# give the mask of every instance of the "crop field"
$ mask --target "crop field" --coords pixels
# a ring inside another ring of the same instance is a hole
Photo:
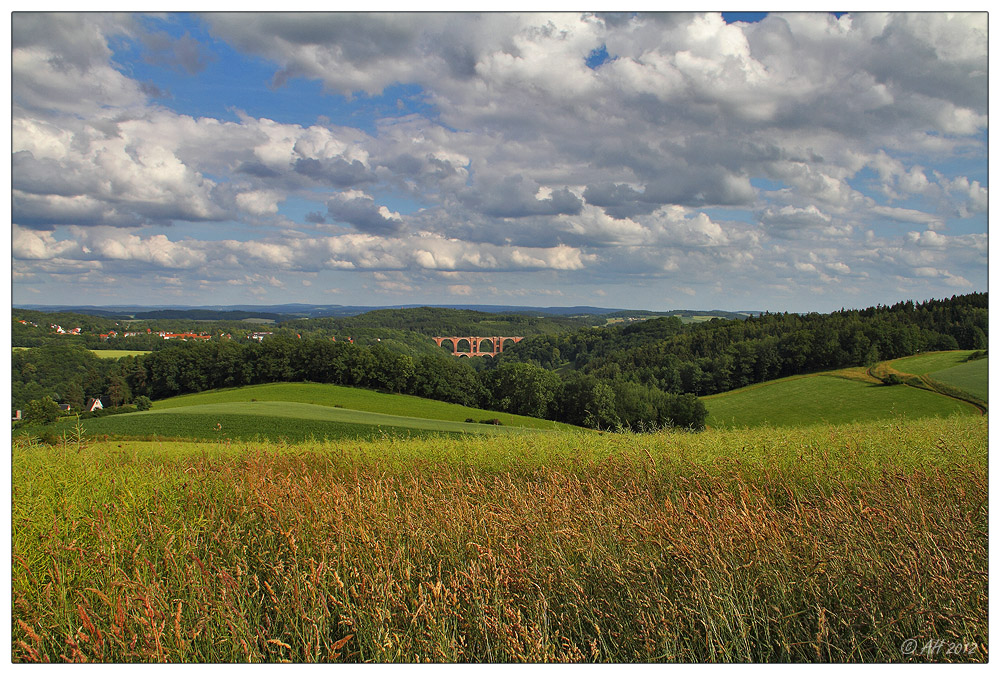
[[[120,358],[126,356],[138,356],[152,353],[147,350],[88,350],[99,358],[114,359]],[[29,347],[12,347],[12,351],[22,351],[32,349]]]
[[[892,368],[901,372],[918,375],[926,374],[952,367],[966,362],[967,357],[972,354],[974,350],[954,350],[952,351],[932,352],[901,358],[886,362]]]
[[[980,415],[979,411],[972,405],[928,391],[905,386],[886,386],[863,381],[859,373],[846,373],[843,377],[832,374],[794,376],[703,398],[709,413],[707,426],[734,428],[759,425],[794,426],[823,422],[834,424],[858,421],[873,421],[903,417],[912,419],[929,416]]]
[[[983,401],[988,401],[988,358],[982,358],[944,369],[933,371],[930,375],[935,381],[939,381],[970,393]]]
[[[119,438],[183,438],[217,440],[224,439],[265,439],[299,441],[311,439],[375,439],[387,436],[425,436],[431,433],[481,433],[504,434],[530,431],[523,428],[398,416],[284,401],[260,401],[252,402],[211,403],[81,420],[86,434]],[[73,422],[63,421],[54,428],[66,431]]]
[[[90,350],[94,355],[100,358],[115,359],[127,356],[138,356],[151,353],[150,351],[138,350]]]
[[[16,662],[462,662],[931,662],[988,660],[988,424],[983,417],[913,420],[898,418],[865,424],[642,434],[553,433],[299,443],[83,441],[50,447],[15,440],[12,461],[11,659]],[[941,640],[961,650],[906,654],[907,641]]]
[[[364,389],[327,384],[309,383],[277,383],[211,391],[185,395],[157,401],[153,405],[153,410],[158,411],[174,408],[215,403],[223,403],[275,401],[313,404],[321,406],[340,407],[352,410],[408,417],[463,422],[470,417],[477,420],[497,418],[501,420],[502,425],[544,429],[574,428],[570,425],[528,417],[478,409],[407,395],[385,394]]]
[[[362,389],[315,383],[280,383],[206,392],[157,401],[150,411],[121,414],[80,420],[80,425],[86,435],[124,439],[266,440],[296,442],[314,439],[376,439],[388,437],[423,437],[435,434],[505,434],[576,428],[572,426],[534,418],[482,410],[409,396],[385,394]],[[76,418],[63,418],[54,424],[16,429],[14,434],[52,439],[76,433]],[[501,420],[499,425],[481,423],[493,419]]]

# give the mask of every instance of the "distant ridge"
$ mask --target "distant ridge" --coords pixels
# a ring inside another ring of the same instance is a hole
[[[385,309],[410,309],[423,307],[468,310],[490,313],[510,313],[561,316],[589,315],[652,316],[667,316],[675,314],[714,316],[722,318],[740,318],[761,313],[757,310],[733,312],[718,310],[677,310],[657,311],[636,309],[606,308],[592,306],[542,307],[514,305],[488,305],[454,304],[445,305],[405,304],[375,306],[315,305],[298,303],[275,305],[201,305],[197,306],[175,305],[112,305],[104,306],[82,305],[19,305],[14,308],[48,312],[67,312],[114,317],[128,315],[137,318],[197,318],[198,314],[212,312],[238,313],[250,316],[281,319],[355,316],[371,311]]]

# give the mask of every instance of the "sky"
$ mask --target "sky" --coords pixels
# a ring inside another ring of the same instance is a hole
[[[624,14],[561,13],[17,13],[11,15],[11,292],[13,305],[464,304],[793,311],[829,311],[987,290],[987,14],[977,13]]]

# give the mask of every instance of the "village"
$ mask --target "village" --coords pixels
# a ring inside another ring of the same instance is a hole
[[[156,335],[165,340],[211,340],[213,336],[209,334],[189,332],[178,333],[163,331],[154,331],[147,327],[145,331],[127,330],[122,333],[111,329],[106,333],[96,333],[101,340],[107,340],[120,337],[125,338]],[[84,334],[80,326],[68,330],[57,324],[49,324],[50,334],[71,335],[78,336]],[[273,335],[273,332],[264,331],[245,333],[244,338],[260,341],[266,337]],[[28,326],[39,327],[36,323],[21,319],[17,323]],[[232,339],[232,333],[219,334],[219,339]]]

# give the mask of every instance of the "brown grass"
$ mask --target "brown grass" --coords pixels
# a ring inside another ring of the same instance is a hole
[[[323,662],[838,661],[987,660],[987,497],[985,421],[961,419],[902,424],[868,437],[862,427],[826,428],[782,436],[779,431],[550,438],[541,458],[526,452],[532,440],[494,439],[495,464],[476,459],[487,441],[424,441],[392,445],[212,448],[173,454],[105,444],[63,449],[15,448],[14,513],[12,655],[17,662]],[[975,653],[910,658],[899,651],[903,639],[976,643]],[[869,465],[871,444],[886,444],[882,466]]]

